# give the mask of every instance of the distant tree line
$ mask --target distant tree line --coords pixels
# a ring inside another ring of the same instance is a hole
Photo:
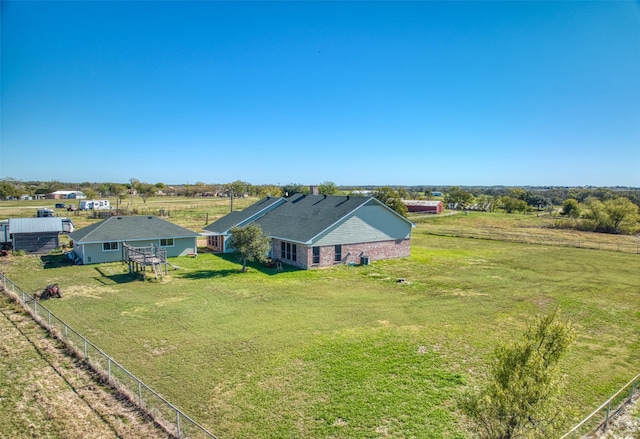
[[[326,195],[372,195],[402,215],[406,215],[406,208],[402,200],[441,198],[448,208],[493,212],[522,213],[547,210],[551,213],[561,212],[565,221],[560,221],[558,226],[612,233],[632,233],[638,229],[638,209],[640,205],[640,188],[616,187],[524,187],[490,186],[339,186],[330,180],[317,184],[318,193]],[[175,196],[198,197],[218,196],[241,197],[290,196],[297,193],[310,194],[310,186],[297,183],[256,185],[240,180],[227,183],[205,183],[200,181],[177,185],[168,185],[162,182],[150,183],[133,178],[124,183],[109,182],[97,183],[86,182],[78,183],[65,183],[58,181],[22,181],[12,178],[0,179],[0,200],[15,199],[24,196],[37,196],[60,190],[80,190],[89,198],[106,197],[116,197],[121,201],[132,195],[140,196],[145,203],[148,198],[156,196]]]

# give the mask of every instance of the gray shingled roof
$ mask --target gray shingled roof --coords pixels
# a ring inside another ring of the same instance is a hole
[[[204,228],[206,231],[218,234],[224,234],[234,227],[243,226],[248,222],[254,221],[264,215],[279,204],[283,204],[287,201],[283,198],[277,197],[265,197],[241,211],[234,211],[222,217]]]
[[[61,232],[63,231],[62,218],[58,217],[42,217],[38,218],[13,218],[9,219],[9,233],[13,234],[36,233]]]
[[[298,194],[289,198],[286,203],[256,221],[265,235],[300,242],[307,242],[355,210],[371,201],[372,197],[325,196],[321,195],[304,195]]]
[[[142,240],[151,239],[170,238],[196,237],[200,234],[179,226],[155,216],[114,216],[99,222],[73,232],[69,234],[70,239],[78,243],[83,243],[113,241]]]
[[[240,212],[234,212],[218,220],[205,228],[208,232],[219,233],[226,233],[230,229],[238,225],[243,226],[252,222],[259,225],[265,235],[275,238],[279,238],[304,243],[310,242],[314,238],[359,208],[370,203],[375,203],[387,208],[384,204],[371,197],[308,195],[296,194],[278,205],[263,215],[255,215],[257,206],[253,205]],[[410,222],[390,209],[389,211],[406,221]],[[263,202],[263,199],[256,204]]]

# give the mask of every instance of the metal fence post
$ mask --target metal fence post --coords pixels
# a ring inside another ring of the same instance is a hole
[[[183,436],[181,434],[180,417],[180,413],[178,409],[176,409],[176,417],[177,435],[178,439],[179,439]]]
[[[77,342],[68,340],[68,331],[70,330],[83,340],[83,353],[84,359],[91,368],[101,368],[101,358],[106,358],[108,363],[108,381],[112,386],[115,381],[112,376],[112,363],[121,370],[138,383],[138,404],[140,408],[144,410],[142,394],[142,386],[144,385],[154,397],[158,398],[165,407],[175,410],[176,416],[177,438],[184,439],[187,437],[182,433],[181,421],[181,417],[185,417],[189,423],[210,438],[217,439],[217,437],[196,422],[188,416],[184,414],[176,407],[125,369],[116,361],[93,344],[86,338],[77,332],[53,314],[47,307],[40,305],[36,299],[28,294],[0,272],[0,285],[4,285],[6,290],[6,284],[11,285],[11,291],[18,302],[21,295],[23,308],[33,319],[38,324],[44,328],[45,324],[43,320],[38,317],[38,309],[39,306],[47,312],[47,323],[49,331],[52,327],[52,319],[56,319],[62,326],[62,331],[66,344],[76,350],[78,346]],[[97,360],[95,365],[89,364],[88,347],[89,344],[94,348]],[[27,303],[27,297],[33,301],[33,312],[31,312],[31,308],[29,303]],[[146,412],[153,418],[156,419],[151,410]],[[126,383],[119,383],[127,388]],[[16,289],[20,294],[16,293]]]

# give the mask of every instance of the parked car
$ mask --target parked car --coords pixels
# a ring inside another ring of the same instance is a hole
[[[76,206],[74,205],[69,205],[67,208],[68,211],[74,211],[76,210]]]
[[[63,203],[56,203],[55,205],[55,209],[56,208],[62,209],[65,208],[65,204]]]

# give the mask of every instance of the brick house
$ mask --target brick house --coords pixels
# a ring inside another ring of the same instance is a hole
[[[207,236],[207,247],[215,252],[226,253],[234,251],[227,244],[231,228],[244,226],[254,223],[260,226],[264,234],[271,238],[270,257],[303,269],[322,268],[342,264],[367,264],[372,261],[383,259],[406,257],[410,256],[410,243],[412,223],[373,197],[309,195],[297,194],[289,198],[265,197],[242,211],[230,213],[205,227],[203,235]]]

